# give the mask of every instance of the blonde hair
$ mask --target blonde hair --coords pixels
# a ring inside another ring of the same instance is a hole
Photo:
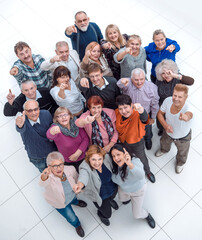
[[[179,83],[181,84],[176,84],[174,88],[174,91],[183,92],[186,94],[184,95],[188,95],[188,87],[186,85]]]
[[[64,112],[67,112],[70,116],[70,118],[73,118],[73,116],[71,112],[69,111],[70,110],[65,107],[58,107],[55,112],[54,114],[53,121],[54,123],[58,122],[57,119],[58,115]]]
[[[100,57],[102,54],[102,49],[99,43],[95,42],[92,42],[88,44],[85,51],[86,53],[89,49],[91,51],[94,47],[98,45],[100,49]]]
[[[100,146],[96,145],[91,145],[86,153],[85,157],[85,161],[88,163],[92,170],[91,164],[90,166],[90,161],[89,161],[91,157],[95,154],[97,154],[102,155],[103,159],[104,159],[104,158],[106,154],[106,153]]]
[[[126,45],[126,41],[122,35],[120,31],[120,30],[117,25],[113,24],[110,24],[106,27],[105,32],[105,37],[108,42],[112,42],[109,40],[108,33],[109,29],[113,29],[118,32],[118,42],[119,42],[121,46],[125,46]],[[115,48],[115,46],[112,46],[112,48]]]
[[[136,34],[132,35],[131,35],[128,40],[126,45],[128,48],[129,43],[133,41],[134,40],[138,40],[140,43],[141,46],[142,42],[142,41],[140,36],[138,35],[134,35]]]
[[[172,60],[168,59],[166,59],[162,60],[160,63],[159,62],[155,68],[156,76],[159,81],[163,81],[164,79],[162,78],[162,74],[164,70],[170,70],[175,74],[177,74],[179,70],[176,63]]]

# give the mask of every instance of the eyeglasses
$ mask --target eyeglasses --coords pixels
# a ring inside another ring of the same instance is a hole
[[[39,110],[39,107],[32,109],[25,109],[25,111],[27,111],[29,113],[35,112]]]
[[[85,18],[81,20],[76,21],[78,22],[76,23],[80,23],[85,22],[89,19]]]
[[[67,112],[66,114],[62,114],[57,116],[57,118],[60,118],[58,119],[69,116],[69,114]]]
[[[54,166],[50,165],[54,170],[56,170],[59,168],[62,168],[64,165],[64,163],[62,163],[58,165],[52,165]]]

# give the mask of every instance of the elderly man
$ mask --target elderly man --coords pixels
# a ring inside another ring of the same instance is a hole
[[[139,103],[143,106],[147,113],[149,113],[150,117],[151,117],[147,126],[145,127],[146,133],[144,137],[145,143],[147,150],[150,150],[152,146],[152,142],[151,140],[153,135],[152,130],[152,125],[154,122],[159,109],[159,96],[157,90],[157,86],[151,82],[147,81],[145,81],[145,71],[139,68],[135,68],[131,73],[131,79],[129,78],[124,78],[120,79],[117,83],[118,87],[122,89],[123,90],[123,94],[129,95],[131,98],[133,103]]]
[[[182,84],[177,84],[174,89],[173,96],[165,99],[157,115],[158,118],[164,129],[163,134],[160,141],[160,148],[155,154],[156,157],[159,157],[166,153],[170,151],[171,143],[174,142],[177,148],[176,163],[176,167],[175,169],[178,174],[182,171],[186,162],[189,150],[191,137],[191,120],[193,116],[192,112],[190,112],[190,107],[186,101],[188,96],[188,87]]]
[[[86,78],[82,78],[80,82],[80,86],[79,87],[87,101],[91,96],[95,95],[99,96],[103,99],[104,105],[105,108],[116,109],[116,98],[120,93],[119,89],[116,84],[117,82],[115,78],[108,76],[103,77],[102,69],[101,69],[100,65],[96,63],[93,63],[89,65],[88,69],[88,73],[90,80]]]
[[[95,41],[101,44],[102,43],[107,42],[103,40],[103,36],[100,29],[96,23],[90,22],[89,23],[90,19],[84,11],[80,11],[75,14],[75,25],[70,26],[66,28],[65,33],[66,36],[70,38],[72,43],[73,49],[74,49],[78,52],[81,62],[85,54],[85,50],[87,45],[91,42]]]
[[[52,73],[53,75],[54,70],[59,66],[64,66],[68,68],[70,71],[72,80],[76,83],[77,87],[80,79],[79,77],[80,67],[80,60],[78,55],[76,51],[74,50],[69,50],[69,48],[68,43],[64,41],[61,41],[56,43],[56,50],[55,48],[56,55],[53,57],[45,61],[41,64],[41,69],[47,71],[49,71],[49,69]]]
[[[144,142],[143,138],[145,134],[145,126],[149,121],[148,115],[144,108],[138,103],[132,104],[132,99],[127,95],[124,94],[117,97],[116,102],[118,107],[115,111],[116,115],[116,128],[119,134],[119,138],[120,142],[124,145],[131,155],[136,154],[134,155],[140,159],[144,166],[144,170],[149,180],[153,183],[155,182],[155,178],[154,174],[150,170],[150,169],[147,157],[145,153]]]
[[[52,115],[53,115],[58,106],[52,97],[49,92],[49,89],[45,88],[42,88],[38,90],[36,84],[31,80],[23,80],[21,84],[21,94],[15,98],[15,96],[11,91],[11,89],[9,89],[9,94],[8,92],[7,98],[8,102],[5,104],[4,109],[4,115],[7,116],[14,116],[19,112],[23,112],[23,105],[28,99],[36,100],[39,104],[40,109],[49,110]]]
[[[56,149],[54,143],[49,141],[46,137],[46,133],[52,123],[52,117],[48,110],[43,110],[40,111],[38,102],[35,100],[27,100],[24,105],[24,110],[22,116],[18,116],[16,119],[16,129],[21,135],[26,150],[31,163],[33,163],[39,170],[41,172],[47,167],[46,162],[46,158],[48,154]]]
[[[14,76],[16,79],[19,85],[20,85],[23,80],[27,80],[28,79],[33,80],[36,84],[38,88],[40,88],[44,87],[49,88],[51,85],[51,77],[47,71],[44,71],[40,68],[41,64],[45,59],[39,55],[33,55],[31,49],[27,43],[23,42],[19,42],[15,45],[14,50],[16,54],[19,59],[15,62],[14,63],[11,70],[10,69],[10,74]]]

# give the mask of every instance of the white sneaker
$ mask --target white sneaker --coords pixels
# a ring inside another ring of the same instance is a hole
[[[158,157],[159,157],[165,154],[165,152],[162,152],[160,148],[159,150],[156,151],[155,156]]]
[[[181,173],[184,168],[183,164],[182,166],[176,165],[176,169],[175,169],[177,174]]]

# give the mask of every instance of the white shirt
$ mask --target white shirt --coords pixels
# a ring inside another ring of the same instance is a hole
[[[192,112],[189,104],[186,101],[185,103],[181,110],[176,114],[172,114],[170,111],[170,109],[173,103],[172,98],[173,97],[170,97],[166,98],[161,106],[160,110],[165,113],[166,122],[173,128],[173,133],[167,133],[171,138],[178,139],[187,136],[190,131],[192,122],[192,119],[186,122],[182,120],[179,119],[180,115],[180,113]]]

